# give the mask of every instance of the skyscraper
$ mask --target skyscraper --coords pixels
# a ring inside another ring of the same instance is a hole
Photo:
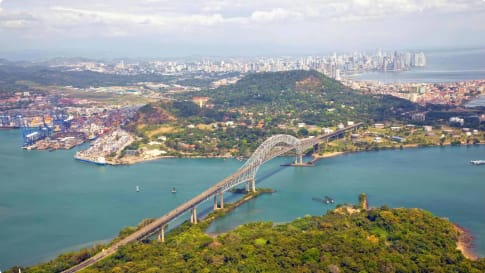
[[[411,61],[411,66],[419,67],[423,67],[426,66],[426,58],[424,52],[413,53],[413,57]]]

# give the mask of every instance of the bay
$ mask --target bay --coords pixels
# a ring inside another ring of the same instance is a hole
[[[143,219],[162,215],[238,169],[243,163],[236,160],[208,159],[167,159],[120,167],[98,166],[75,161],[72,157],[76,150],[50,152],[21,150],[19,132],[15,130],[0,131],[0,271],[16,264],[28,265],[47,260],[65,251],[74,250],[113,238],[122,227],[139,223]],[[336,200],[336,204],[357,202],[358,193],[367,192],[371,206],[416,207],[427,209],[439,216],[446,217],[470,230],[476,239],[476,251],[485,257],[485,170],[485,166],[471,166],[468,160],[485,159],[485,145],[477,146],[416,149],[358,153],[322,160],[313,168],[280,167],[290,158],[275,158],[262,167],[258,174],[258,186],[275,188],[277,193],[261,196],[243,205],[217,221],[209,228],[209,232],[217,233],[229,230],[240,224],[255,221],[287,222],[307,214],[320,215],[333,208],[311,200],[315,196],[330,196]],[[210,212],[211,202],[207,202],[197,210],[203,213]],[[226,193],[226,200],[236,199],[238,195]],[[175,221],[179,222],[189,219],[187,214]],[[177,194],[170,193],[172,186],[177,188]],[[134,191],[136,186],[140,186],[141,192]]]
[[[465,107],[473,108],[474,107],[485,107],[485,95],[481,95],[477,97],[469,102],[465,104]]]
[[[427,59],[427,65],[424,67],[415,67],[408,71],[396,72],[367,72],[356,75],[350,76],[348,78],[359,81],[379,81],[385,83],[395,83],[399,82],[404,83],[436,83],[453,82],[475,80],[481,80],[485,79],[485,48],[479,48],[477,49],[432,50],[424,51]]]

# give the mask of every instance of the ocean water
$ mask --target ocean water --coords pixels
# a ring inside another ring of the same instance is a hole
[[[50,152],[20,150],[19,131],[0,131],[0,271],[17,264],[28,265],[48,260],[63,252],[77,249],[114,238],[122,227],[139,223],[144,218],[161,216],[176,206],[193,197],[216,182],[238,169],[243,164],[236,160],[210,159],[173,159],[152,161],[131,166],[98,166],[80,162],[72,158],[75,150]],[[371,206],[412,207],[424,208],[441,217],[446,217],[470,230],[475,237],[476,251],[485,257],[485,166],[472,166],[468,160],[485,159],[485,145],[473,146],[416,149],[358,153],[322,160],[313,168],[280,167],[280,164],[290,162],[292,158],[276,158],[264,165],[258,173],[258,187],[273,187],[277,193],[261,196],[243,205],[217,221],[209,228],[209,232],[224,232],[240,224],[255,221],[287,222],[307,214],[320,215],[335,207],[311,201],[312,197],[328,195],[335,199],[336,203],[356,203],[358,194],[366,191]],[[210,200],[198,209],[201,214],[207,213],[212,205]],[[241,195],[226,193],[226,201],[233,200]],[[183,215],[170,226],[188,219],[189,215]],[[177,188],[177,194],[170,193],[172,186]],[[134,191],[136,186],[140,186],[141,192]]]
[[[379,81],[384,83],[403,82],[429,83],[452,82],[471,80],[481,80],[485,79],[485,48],[479,49],[465,49],[433,51],[424,51],[427,59],[427,67],[413,68],[409,71],[397,72],[368,72],[352,76],[348,78],[361,81],[366,80]]]
[[[474,107],[485,107],[485,95],[481,95],[472,100],[466,104],[464,105],[467,107],[473,108]]]
[[[485,254],[485,165],[475,166],[468,164],[470,160],[485,159],[485,145],[477,146],[438,147],[354,153],[319,161],[316,167],[294,168],[287,168],[258,183],[258,187],[267,187],[275,189],[276,193],[261,196],[237,208],[231,213],[223,218],[217,219],[210,227],[208,232],[217,233],[225,232],[241,224],[256,221],[272,221],[276,223],[287,222],[307,214],[314,215],[324,215],[328,209],[334,209],[337,204],[358,204],[358,194],[363,192],[367,193],[370,206],[378,207],[384,205],[392,207],[420,208],[430,211],[440,217],[445,217],[469,230],[475,238],[475,251],[484,258]],[[335,204],[327,205],[313,201],[312,197],[322,197],[329,196],[335,200]],[[274,159],[270,164],[283,163],[285,159]]]

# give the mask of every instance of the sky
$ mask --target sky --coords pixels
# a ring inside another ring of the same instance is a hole
[[[97,57],[148,57],[293,55],[378,49],[431,49],[485,47],[485,0],[238,0],[84,0],[80,1],[64,0],[0,0],[0,57],[13,57],[35,55]]]

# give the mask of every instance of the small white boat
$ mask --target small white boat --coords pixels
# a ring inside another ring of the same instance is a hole
[[[485,160],[471,160],[470,163],[474,165],[485,165]]]
[[[140,187],[138,186],[136,186],[136,192],[139,192],[140,191]]]
[[[171,191],[172,193],[176,193],[176,190],[174,186]]]

